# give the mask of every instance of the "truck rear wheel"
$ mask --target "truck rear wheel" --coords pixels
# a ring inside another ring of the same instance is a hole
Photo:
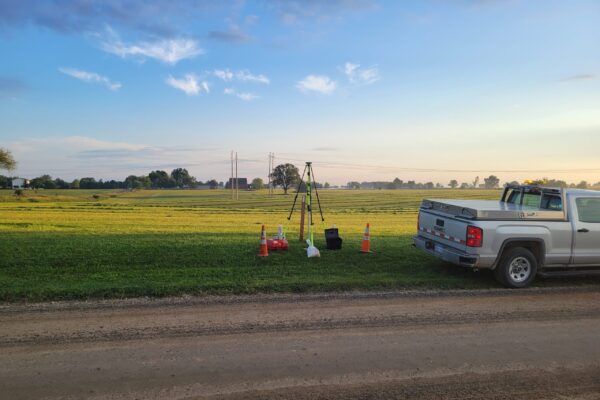
[[[500,262],[494,271],[496,280],[505,286],[511,288],[523,288],[529,286],[536,277],[538,264],[536,257],[530,250],[520,247],[516,247],[508,250],[504,253]]]

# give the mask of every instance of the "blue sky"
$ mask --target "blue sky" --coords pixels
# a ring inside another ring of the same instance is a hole
[[[600,182],[600,1],[438,0],[408,1],[334,0],[280,1],[230,1],[202,0],[183,2],[153,1],[0,1],[0,145],[11,150],[20,163],[16,175],[31,177],[46,173],[67,179],[85,176],[120,179],[128,175],[184,166],[200,180],[228,178],[230,149],[239,152],[241,177],[266,177],[268,152],[275,152],[277,163],[313,160],[319,179],[339,184],[352,180],[412,179],[445,183],[454,178],[463,181],[494,173],[504,180],[547,177]]]

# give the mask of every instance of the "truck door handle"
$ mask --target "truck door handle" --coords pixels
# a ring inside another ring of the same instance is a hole
[[[577,232],[583,233],[587,233],[590,231],[586,228],[580,228],[582,229],[578,229]]]

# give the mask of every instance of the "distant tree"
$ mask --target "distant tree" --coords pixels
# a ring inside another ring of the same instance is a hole
[[[350,189],[360,189],[361,187],[360,183],[356,181],[352,181],[347,183],[347,188]]]
[[[589,188],[589,184],[585,181],[582,181],[576,185],[576,188],[582,189],[586,189]]]
[[[511,186],[517,186],[520,184],[516,181],[510,181],[512,182],[507,182],[506,185]]]
[[[70,187],[73,189],[79,189],[80,187],[80,181],[79,179],[75,179],[71,182]]]
[[[330,188],[330,184],[327,182],[325,182],[323,186],[323,188],[327,189]]]
[[[479,184],[479,176],[476,176],[476,177],[473,182],[473,188],[478,188]]]
[[[471,186],[468,183],[464,182],[462,184],[461,182],[460,188],[463,189],[467,189]]]
[[[273,184],[282,187],[284,191],[284,194],[287,194],[289,187],[299,182],[300,178],[298,168],[291,164],[287,163],[285,164],[281,164],[275,167],[272,172],[271,177]]]
[[[97,181],[92,177],[84,177],[86,178],[81,178],[79,181],[79,187],[82,189],[93,189],[97,188]]]
[[[214,179],[212,179],[208,181],[207,180],[206,185],[207,185],[212,189],[217,189],[219,186],[219,182],[218,182]]]
[[[435,187],[438,188],[443,188],[443,185],[442,184],[438,182],[439,183],[436,183]]]
[[[496,176],[492,175],[491,174],[488,178],[484,178],[484,185],[486,189],[491,189],[498,188],[499,186],[500,181]]]
[[[35,189],[53,189],[56,187],[55,183],[50,175],[42,175],[31,180],[31,187]]]
[[[192,186],[196,182],[195,178],[190,175],[187,169],[181,168],[176,168],[171,173],[171,177],[174,181],[176,186],[180,188]]]
[[[454,179],[449,182],[449,187],[453,189],[457,188],[458,186],[458,181]]]
[[[264,183],[262,179],[258,177],[253,179],[251,184],[253,189],[261,189],[264,187]]]
[[[148,188],[151,186],[151,182],[148,176],[141,176],[129,175],[125,180],[125,184],[126,188],[131,189],[135,189]]]
[[[397,177],[393,180],[393,189],[401,189],[404,182]]]
[[[434,184],[432,182],[428,182],[424,184],[424,188],[427,189],[432,189],[434,188]]]
[[[11,153],[8,149],[0,148],[0,169],[4,169],[10,171],[16,168],[16,162]]]
[[[148,175],[152,188],[166,188],[175,186],[175,182],[172,180],[167,172],[162,170],[157,170],[149,173]]]
[[[61,189],[66,189],[70,188],[70,184],[62,179],[58,178],[57,178],[54,180],[54,184],[56,188]]]
[[[0,175],[0,188],[6,188],[11,186],[12,180],[12,179],[6,176]]]

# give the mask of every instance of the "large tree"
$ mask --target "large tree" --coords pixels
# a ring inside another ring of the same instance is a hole
[[[292,164],[287,163],[285,164],[281,164],[275,167],[271,175],[272,180],[273,184],[283,187],[284,194],[287,194],[289,187],[299,182],[300,178],[299,172],[297,167]]]
[[[174,186],[174,183],[167,172],[162,170],[157,170],[149,173],[149,177],[151,184],[152,188],[165,188]]]
[[[187,169],[181,168],[176,168],[171,173],[171,177],[175,182],[176,186],[180,188],[192,186],[195,182],[195,178],[190,175]]]
[[[258,177],[252,180],[252,189],[261,189],[264,187],[264,183],[262,179]]]
[[[484,178],[484,184],[486,189],[492,189],[497,188],[499,187],[500,179],[493,175],[488,176],[490,177]]]
[[[12,170],[16,168],[16,162],[9,150],[2,148],[0,148],[0,169]]]
[[[453,189],[455,189],[459,185],[457,180],[454,179],[449,182],[449,186]]]

